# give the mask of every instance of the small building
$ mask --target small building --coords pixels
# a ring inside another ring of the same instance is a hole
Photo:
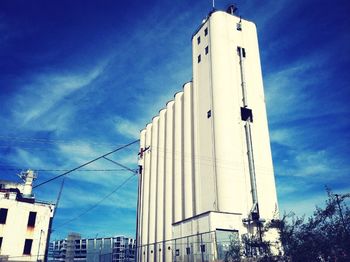
[[[70,233],[66,239],[53,241],[50,243],[49,254],[49,261],[60,261],[71,262],[75,261],[90,262],[130,262],[135,260],[135,241],[134,239],[123,236],[92,238],[81,238],[81,235],[77,233]]]
[[[53,218],[54,204],[36,200],[32,192],[32,184],[37,175],[31,170],[24,172],[19,175],[25,183],[17,183],[1,180],[0,183],[0,261],[44,261],[48,250],[47,246],[49,235],[49,228]]]

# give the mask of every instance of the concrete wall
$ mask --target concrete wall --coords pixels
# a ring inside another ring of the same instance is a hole
[[[0,208],[4,208],[8,209],[6,224],[0,224],[0,237],[2,237],[1,256],[9,256],[9,261],[35,261],[44,259],[45,252],[48,234],[49,222],[52,215],[53,209],[52,205],[36,203],[33,204],[14,200],[4,199],[0,199]],[[25,239],[33,239],[30,255],[23,255]],[[29,214],[31,211],[37,213],[34,227],[27,227]]]

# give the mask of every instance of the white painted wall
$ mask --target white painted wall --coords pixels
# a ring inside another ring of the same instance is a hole
[[[48,234],[49,224],[50,218],[52,217],[54,206],[49,204],[20,202],[15,200],[0,198],[0,208],[4,208],[8,209],[6,224],[0,224],[0,237],[3,237],[0,253],[1,256],[9,256],[9,261],[35,261],[44,259],[45,252]],[[23,255],[25,239],[32,239],[33,241],[30,255]],[[34,228],[30,227],[27,227],[29,214],[31,212],[37,212],[35,225]]]

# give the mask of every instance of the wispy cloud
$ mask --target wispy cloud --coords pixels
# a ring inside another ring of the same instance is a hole
[[[64,100],[69,98],[72,93],[90,84],[99,77],[103,71],[104,65],[95,68],[85,73],[78,73],[74,74],[68,73],[50,73],[44,72],[32,77],[31,81],[21,89],[19,93],[13,98],[13,116],[16,121],[25,125],[30,123],[35,125],[37,120],[48,112],[53,108],[65,102]],[[52,119],[53,122],[58,119]]]
[[[116,131],[121,135],[131,138],[136,139],[140,136],[139,135],[141,125],[119,116],[116,116],[114,119]]]

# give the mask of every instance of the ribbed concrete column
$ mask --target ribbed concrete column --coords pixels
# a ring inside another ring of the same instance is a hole
[[[172,239],[172,234],[173,212],[173,184],[174,162],[174,152],[173,154],[174,146],[174,101],[169,101],[166,106],[166,123],[165,130],[166,128],[165,141],[165,159],[166,161],[165,168],[165,219],[164,223],[165,223],[164,227],[165,231],[165,240],[169,240]],[[167,248],[170,246],[167,242],[165,248],[166,255],[165,256],[165,261],[171,261],[172,257],[172,250]]]
[[[174,183],[173,185],[174,189],[173,193],[174,203],[174,223],[183,219],[184,203],[184,197],[183,199],[184,194],[183,175],[183,92],[180,92],[175,95],[175,115],[174,113],[175,118],[174,135],[175,140],[174,149]]]

